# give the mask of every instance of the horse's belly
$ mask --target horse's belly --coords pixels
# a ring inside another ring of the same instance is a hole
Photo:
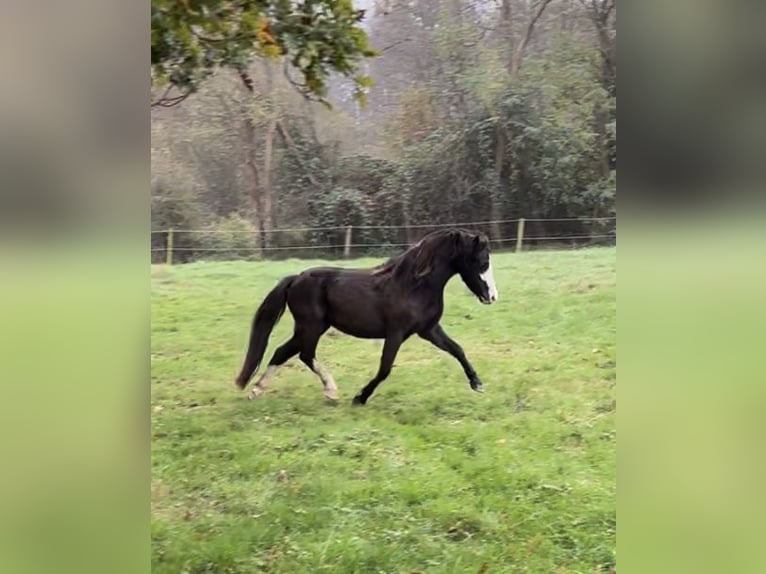
[[[363,285],[349,285],[328,290],[328,318],[332,326],[345,333],[359,338],[385,338],[385,324],[379,303],[376,297],[368,292]]]
[[[349,307],[343,307],[336,310],[334,309],[330,312],[329,317],[332,326],[345,333],[356,337],[365,338],[385,338],[385,333],[384,323],[381,318],[377,316],[377,313],[369,309],[363,309],[355,310]]]
[[[350,325],[337,322],[333,322],[333,326],[340,331],[344,333],[358,338],[371,339],[380,339],[385,338],[385,334],[383,330],[377,330],[368,326]]]

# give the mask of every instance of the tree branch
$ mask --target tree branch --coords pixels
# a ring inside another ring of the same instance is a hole
[[[295,149],[296,147],[291,137],[287,131],[281,120],[277,119],[276,122],[276,126],[277,130],[280,134],[289,148]],[[304,172],[306,176],[309,180],[312,185],[317,186],[319,185],[317,181],[311,173],[310,169],[306,168],[306,166],[301,166],[304,167]],[[299,163],[303,163],[300,158],[296,153],[296,158]]]
[[[173,85],[168,86],[161,97],[157,100],[151,102],[151,107],[172,107],[180,103],[194,92],[190,90],[178,96],[168,97],[169,93],[173,89]]]
[[[591,18],[595,21],[606,22],[611,12],[615,7],[615,0],[590,0],[578,0],[579,3],[587,10],[591,13]]]
[[[483,28],[479,36],[475,41],[471,42],[462,42],[462,46],[466,48],[472,48],[476,46],[481,43],[484,39],[486,35],[490,28]]]
[[[304,85],[296,81],[290,76],[289,69],[289,61],[286,59],[284,59],[283,68],[283,72],[284,76],[289,83],[302,95],[307,99],[311,100],[310,94],[310,90]]]
[[[412,40],[412,38],[406,38],[401,40],[400,40],[393,43],[383,48],[381,48],[380,52],[384,52],[397,46],[401,44]]]
[[[250,93],[254,93],[254,84],[252,79],[247,72],[247,71],[241,68],[235,68],[238,75],[245,87]]]
[[[227,37],[219,38],[212,38],[199,33],[191,26],[189,30],[197,39],[204,43],[217,44],[223,44],[237,40],[241,40],[246,37],[238,31],[231,36]]]
[[[530,40],[534,27],[548,5],[550,4],[551,0],[542,0],[539,2],[538,9],[528,24],[522,40],[513,54],[511,62],[510,73],[512,77],[517,75],[519,70],[524,51]]]

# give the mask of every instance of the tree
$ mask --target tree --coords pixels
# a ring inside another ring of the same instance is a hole
[[[511,30],[513,11],[512,0],[503,0],[501,6],[499,28],[508,35],[506,39],[510,48],[507,64],[507,68],[512,87],[518,79],[522,61],[536,25],[552,0],[539,0],[532,8],[532,14],[529,18],[520,40],[516,42]],[[523,170],[513,165],[513,158],[507,151],[509,140],[515,136],[502,122],[498,122],[496,127],[495,170],[498,178],[497,193],[491,197],[491,219],[496,222],[501,216],[501,201],[510,195],[510,180],[514,171],[518,174],[518,178],[523,179]],[[491,235],[497,239],[501,234],[499,224],[491,224]]]
[[[615,10],[615,0],[578,0],[585,9],[597,32],[599,46],[601,57],[602,80],[605,88],[612,97],[616,97],[616,44],[614,30]]]
[[[198,89],[201,82],[220,67],[230,67],[236,70],[247,87],[252,90],[252,80],[246,70],[256,56],[276,58],[281,56],[302,74],[302,80],[291,80],[304,95],[326,102],[328,76],[333,70],[355,81],[355,98],[364,99],[364,89],[370,85],[369,78],[357,72],[361,59],[378,55],[369,47],[366,33],[358,25],[364,16],[364,11],[355,9],[351,0],[175,0],[152,0],[151,19],[151,62],[153,87],[165,91],[152,105],[170,106],[179,102]]]
[[[374,245],[412,243],[433,224],[498,220],[499,224],[477,226],[501,241],[516,236],[515,218],[525,217],[528,244],[549,244],[548,237],[601,235],[611,232],[615,210],[616,155],[615,134],[616,21],[614,0],[368,0],[379,8],[369,23],[370,40],[383,55],[359,65],[377,81],[363,110],[350,97],[353,82],[339,74],[329,76],[327,88],[337,106],[331,110],[299,94],[273,59],[257,58],[245,69],[253,89],[245,89],[240,74],[230,66],[214,74],[185,106],[153,111],[153,170],[164,186],[153,185],[156,221],[176,229],[176,243],[198,238],[186,253],[190,259],[221,253],[224,247],[241,256],[264,247],[263,256],[295,255],[282,249],[311,245],[304,255],[330,254],[345,239],[345,225],[354,225],[353,242]],[[178,234],[179,227],[194,225],[211,231],[209,235]],[[254,243],[251,247],[234,241],[247,234]],[[602,217],[605,222],[575,220]],[[342,229],[315,232],[316,227]],[[190,212],[180,212],[186,201]],[[154,240],[162,247],[161,233]]]

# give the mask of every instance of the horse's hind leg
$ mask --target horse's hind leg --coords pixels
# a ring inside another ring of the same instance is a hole
[[[274,374],[279,366],[283,364],[292,357],[296,355],[300,350],[299,338],[294,334],[292,338],[279,347],[274,353],[270,361],[266,370],[253,387],[249,394],[249,398],[255,398],[263,393],[270,379]]]
[[[324,389],[324,394],[327,399],[334,401],[338,399],[338,391],[337,386],[330,372],[323,368],[316,359],[316,349],[319,340],[329,327],[329,325],[318,323],[309,327],[303,327],[300,337],[300,352],[299,357],[303,363],[319,377],[322,382]]]
[[[321,366],[315,357],[312,362],[312,370],[318,375],[322,382],[324,389],[324,396],[331,401],[336,401],[338,398],[338,391],[337,386],[330,372]]]

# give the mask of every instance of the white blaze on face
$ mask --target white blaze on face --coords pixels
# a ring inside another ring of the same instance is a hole
[[[490,302],[495,302],[498,298],[498,293],[496,285],[493,274],[491,258],[490,257],[489,265],[486,271],[480,274],[480,277],[488,287],[489,299]]]

